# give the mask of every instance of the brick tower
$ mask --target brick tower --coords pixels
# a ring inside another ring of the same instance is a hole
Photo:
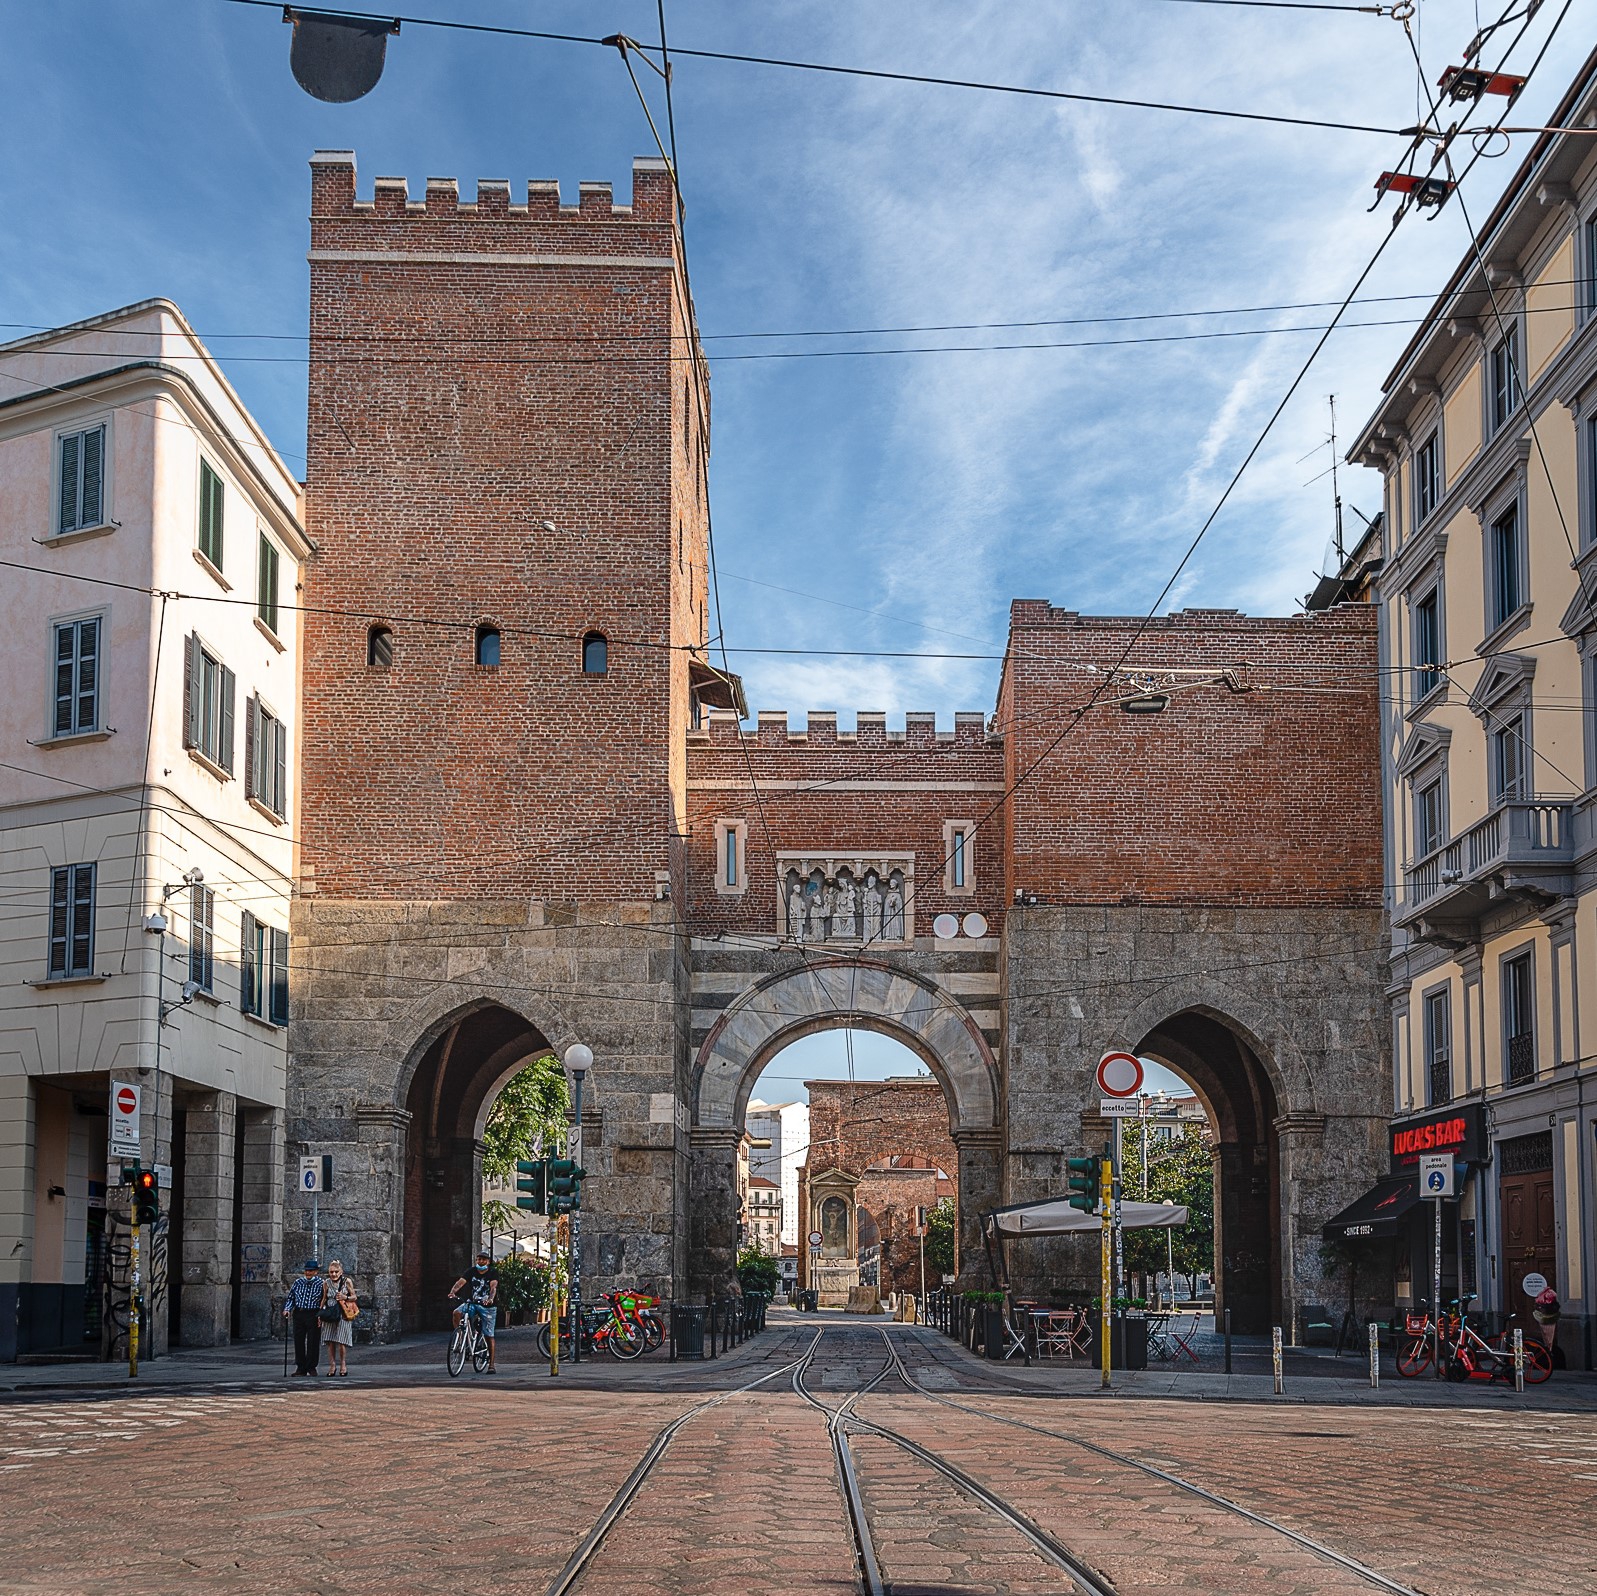
[[[294,924],[295,1018],[288,1158],[328,1151],[346,1172],[322,1207],[326,1237],[377,1292],[385,1330],[399,1313],[413,1325],[475,1242],[482,1122],[499,1085],[536,1052],[586,1041],[597,1058],[587,1089],[587,1276],[670,1279],[682,1262],[669,1242],[684,1183],[672,1102],[683,1096],[676,1002],[686,985],[670,900],[681,901],[686,731],[700,701],[724,702],[732,686],[705,665],[708,388],[689,313],[671,174],[661,161],[635,162],[631,206],[614,205],[609,184],[581,184],[579,205],[562,206],[557,183],[534,181],[516,204],[507,182],[479,182],[475,203],[462,203],[454,180],[428,180],[424,201],[410,201],[404,180],[377,178],[373,200],[357,200],[353,155],[326,151],[313,157],[307,518],[319,551],[306,576],[301,895]]]

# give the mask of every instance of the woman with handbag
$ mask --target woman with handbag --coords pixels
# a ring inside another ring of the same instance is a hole
[[[330,1259],[328,1265],[320,1314],[329,1358],[328,1377],[347,1376],[347,1351],[353,1342],[353,1322],[360,1310],[353,1282],[343,1271],[340,1259]]]

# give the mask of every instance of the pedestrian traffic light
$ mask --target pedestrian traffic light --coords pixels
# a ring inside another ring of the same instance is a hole
[[[136,1225],[153,1225],[158,1221],[160,1213],[160,1201],[157,1172],[153,1169],[146,1169],[135,1166],[129,1179],[133,1189],[133,1220]]]
[[[516,1208],[540,1214],[547,1213],[547,1177],[546,1160],[517,1160],[516,1167],[518,1178],[516,1184],[517,1192],[525,1194],[516,1198]]]
[[[557,1215],[580,1209],[580,1182],[585,1179],[585,1172],[571,1159],[549,1159],[547,1166],[548,1212]]]
[[[1095,1157],[1067,1159],[1069,1195],[1068,1202],[1072,1208],[1088,1213],[1097,1213],[1101,1206],[1101,1162]]]

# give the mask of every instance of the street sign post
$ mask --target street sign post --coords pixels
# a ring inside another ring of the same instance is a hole
[[[110,1090],[110,1118],[109,1151],[112,1157],[122,1156],[138,1158],[140,1154],[140,1112],[141,1088],[130,1083],[112,1082]]]
[[[1455,1183],[1455,1167],[1452,1153],[1442,1154],[1421,1154],[1419,1160],[1419,1179],[1422,1196],[1433,1199],[1434,1214],[1433,1237],[1433,1321],[1435,1329],[1435,1362],[1437,1379],[1445,1378],[1442,1332],[1443,1200],[1454,1195]]]
[[[312,1255],[320,1259],[319,1222],[319,1194],[332,1188],[332,1155],[303,1155],[299,1161],[299,1189],[312,1195],[313,1230]]]
[[[1134,1054],[1118,1051],[1109,1051],[1102,1056],[1097,1066],[1096,1079],[1101,1092],[1104,1096],[1118,1098],[1134,1097],[1143,1085],[1143,1068],[1141,1062]]]

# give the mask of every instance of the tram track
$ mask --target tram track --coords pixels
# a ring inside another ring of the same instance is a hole
[[[929,1401],[983,1420],[1063,1442],[1096,1456],[1140,1472],[1292,1542],[1393,1596],[1426,1596],[1422,1592],[1380,1573],[1366,1564],[1276,1520],[1159,1467],[1075,1435],[986,1410],[925,1389],[915,1379],[886,1330],[878,1328],[892,1370],[909,1390]],[[867,1392],[862,1390],[849,1400],[856,1401]]]

